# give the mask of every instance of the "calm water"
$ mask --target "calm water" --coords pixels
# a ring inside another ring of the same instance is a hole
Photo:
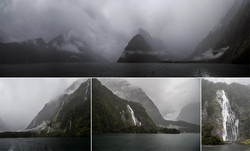
[[[87,138],[1,138],[0,141],[0,151],[85,151],[90,150],[90,144],[89,137],[85,137]]]
[[[94,134],[93,137],[93,151],[101,150],[110,151],[199,151],[200,149],[200,139],[199,134]]]
[[[71,76],[94,77],[149,77],[147,76],[156,77],[218,77],[246,77],[250,76],[250,66],[248,65],[217,64],[210,64],[188,63],[55,63],[53,64],[33,64],[11,65],[0,65],[0,76],[56,76]]]
[[[250,151],[250,146],[246,145],[234,144],[229,144],[227,145],[210,146],[206,146],[202,147],[202,151]]]

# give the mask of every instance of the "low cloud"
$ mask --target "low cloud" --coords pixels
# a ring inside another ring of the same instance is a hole
[[[203,39],[214,26],[218,24],[220,20],[233,3],[234,0],[183,0],[148,0],[144,1],[138,0],[97,0],[93,1],[85,0],[0,0],[0,39],[4,39],[8,41],[18,41],[40,37],[44,38],[47,42],[59,34],[72,30],[78,33],[85,41],[89,45],[94,48],[94,50],[103,55],[107,58],[114,61],[118,59],[130,39],[137,33],[140,28],[147,30],[153,37],[157,37],[163,41],[169,48],[175,48],[173,53],[175,56],[184,57],[191,54],[196,45]]]

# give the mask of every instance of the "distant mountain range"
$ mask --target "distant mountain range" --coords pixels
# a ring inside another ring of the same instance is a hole
[[[90,135],[90,80],[85,81],[80,79],[74,82],[70,87],[65,90],[65,92],[56,98],[48,102],[43,108],[31,122],[24,131],[30,132],[34,132],[38,133],[43,136],[83,136]]]
[[[141,88],[140,88],[133,86],[125,80],[121,79],[100,79],[102,83],[116,95],[122,98],[123,99],[141,104],[147,113],[148,115],[157,126],[160,127],[175,128],[180,130],[184,132],[199,132],[200,129],[199,124],[191,124],[187,122],[183,121],[177,121],[165,120],[162,116],[160,112],[154,103]],[[199,106],[198,109],[196,110],[199,110]]]
[[[200,103],[198,102],[196,103],[191,103],[187,105],[183,108],[182,109],[177,118],[177,120],[182,121],[183,121],[194,124],[200,125]]]
[[[250,24],[250,18],[249,14],[250,6],[250,0],[235,0],[234,4],[233,4],[226,15],[217,26],[215,26],[213,30],[200,42],[196,49],[193,53],[187,60],[197,61],[198,62],[207,62],[230,63],[250,63],[250,33],[249,28]]]
[[[48,43],[47,43],[41,38],[34,39],[21,42],[12,42],[6,43],[0,42],[0,63],[5,64],[15,64],[38,63],[52,63],[65,62],[63,63],[72,62],[98,62],[105,61],[105,59],[94,52],[85,42],[75,35],[69,32],[68,33],[62,34],[58,36],[53,39]]]

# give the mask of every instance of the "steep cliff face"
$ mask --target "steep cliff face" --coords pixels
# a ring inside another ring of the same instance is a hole
[[[138,103],[127,101],[118,97],[111,91],[101,84],[101,82],[96,79],[93,79],[93,89],[92,93],[93,99],[92,97],[93,103],[92,107],[93,113],[93,132],[149,132],[157,129],[155,125],[148,115],[143,107]]]
[[[250,20],[249,14],[250,8],[250,1],[246,0],[235,0],[235,2],[229,10],[225,17],[221,20],[220,24],[215,27],[200,43],[190,58],[194,61],[220,62],[227,63],[250,63],[250,30],[249,32]]]
[[[186,132],[199,132],[200,128],[199,125],[193,124],[183,121],[177,121],[165,120],[161,114],[157,107],[148,95],[140,88],[132,85],[125,80],[121,79],[101,79],[101,82],[107,87],[115,94],[123,99],[133,102],[136,102],[141,104],[145,109],[150,118],[152,119],[157,126],[171,128],[175,128],[181,131]]]
[[[222,140],[228,142],[232,142],[250,138],[250,132],[249,128],[250,120],[250,90],[247,86],[234,83],[229,85],[222,83],[214,83],[204,80],[203,79],[202,90],[202,112],[203,144],[211,144],[209,137],[216,136]]]
[[[46,104],[43,108],[31,122],[27,127],[25,131],[31,131],[39,133],[42,135],[55,136],[80,136],[89,135],[90,127],[90,80],[83,82],[83,80],[78,80],[71,85],[63,94]]]

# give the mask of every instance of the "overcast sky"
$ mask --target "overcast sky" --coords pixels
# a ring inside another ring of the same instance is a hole
[[[145,29],[154,37],[160,38],[167,46],[180,48],[172,52],[176,55],[186,56],[191,54],[196,45],[203,39],[214,26],[218,24],[221,18],[235,1],[233,0],[0,0],[0,39],[12,41],[18,41],[40,37],[44,38],[47,42],[59,34],[69,31],[74,31],[92,47],[107,58],[111,60],[117,60],[130,39],[136,34],[139,28]]]
[[[0,79],[0,117],[5,123],[9,128],[16,129],[21,129],[25,128],[43,107],[47,103],[53,98],[61,93],[71,84],[78,79],[70,79],[65,79]]]
[[[195,103],[200,102],[200,80],[198,79],[194,79],[170,78],[166,79],[162,78],[154,79],[149,79],[145,78],[147,79],[126,79],[128,82],[143,89],[147,95],[151,98],[160,111],[163,117],[168,120],[176,120],[176,119],[180,112],[182,108],[191,103]]]
[[[211,81],[215,83],[220,82],[224,82],[228,84],[235,83],[233,82],[238,83],[244,85],[250,85],[250,78],[207,78],[205,79]]]

